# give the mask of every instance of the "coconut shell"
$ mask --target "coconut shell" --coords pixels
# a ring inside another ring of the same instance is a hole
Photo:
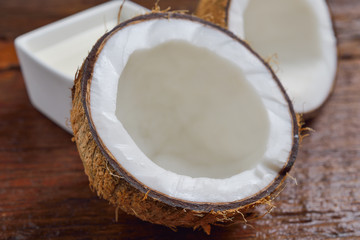
[[[200,0],[196,10],[195,15],[205,20],[210,21],[224,28],[228,28],[228,22],[229,8],[232,0]],[[338,72],[339,60],[337,66],[335,77],[332,87],[326,99],[322,104],[312,111],[301,113],[302,117],[306,120],[311,119],[317,116],[322,108],[329,99],[334,89],[337,77]],[[337,36],[336,30],[334,24],[334,19],[333,14],[329,6],[328,0],[326,2],[328,7],[332,22],[332,26],[335,36]],[[339,59],[340,56],[339,47],[337,47],[337,58]]]
[[[271,202],[283,188],[283,183],[295,160],[299,143],[299,126],[291,104],[284,90],[274,74],[274,79],[278,84],[289,104],[291,113],[293,117],[293,147],[287,163],[279,173],[277,178],[267,187],[254,196],[234,202],[226,203],[212,203],[190,202],[170,197],[149,188],[132,176],[116,162],[111,154],[103,144],[97,134],[96,129],[92,122],[89,107],[90,86],[93,68],[98,55],[107,39],[115,32],[127,26],[143,21],[162,18],[166,19],[175,18],[196,21],[218,29],[236,39],[235,35],[215,25],[192,16],[176,13],[152,13],[147,15],[140,16],[119,25],[99,39],[77,73],[72,91],[72,100],[71,121],[74,137],[86,174],[89,179],[91,189],[100,197],[110,202],[114,207],[148,222],[164,225],[173,228],[180,227],[203,228],[205,232],[210,233],[210,224],[225,225],[239,221],[246,222],[259,217],[256,210],[260,205],[265,206],[268,210],[272,208]],[[268,65],[264,63],[269,69]]]
[[[229,0],[200,0],[195,14],[199,17],[203,19],[214,23],[224,28],[228,27],[227,26],[227,20],[228,10],[230,2]]]

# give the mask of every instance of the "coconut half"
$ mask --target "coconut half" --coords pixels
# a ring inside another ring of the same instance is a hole
[[[246,41],[265,59],[273,59],[270,63],[281,81],[294,104],[295,112],[304,114],[306,118],[312,116],[314,112],[322,106],[332,91],[335,79],[337,67],[337,53],[336,38],[328,6],[326,0],[211,0],[201,0],[197,10],[197,15],[203,18],[211,18],[214,22],[227,28]]]
[[[203,227],[207,233],[210,229],[209,224],[231,222],[249,217],[255,206],[271,201],[294,163],[299,143],[299,128],[292,105],[282,86],[269,66],[246,44],[229,31],[195,17],[176,13],[153,13],[132,19],[119,25],[99,39],[82,66],[75,80],[71,121],[76,143],[92,188],[101,196],[126,212],[147,221],[168,226]]]

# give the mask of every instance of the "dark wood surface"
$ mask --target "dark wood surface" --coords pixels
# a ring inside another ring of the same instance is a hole
[[[360,44],[360,0],[329,0],[333,12],[341,50],[338,78],[333,95],[317,117],[306,124],[316,131],[304,141],[294,168],[290,174],[297,179],[297,185],[291,179],[275,203],[276,208],[264,218],[253,222],[251,226],[236,224],[226,228],[214,227],[211,236],[206,236],[203,232],[180,228],[175,232],[165,227],[144,222],[120,212],[118,222],[115,221],[115,209],[90,191],[86,177],[74,143],[71,142],[71,136],[40,114],[29,102],[13,43],[14,38],[24,33],[79,11],[103,2],[103,0],[30,0],[0,0],[0,239],[249,239],[334,239],[339,238],[360,239]],[[161,0],[159,5],[163,8],[170,6],[174,9],[189,9],[192,13],[198,1],[190,0],[183,1]],[[154,0],[135,0],[141,4],[149,8],[154,4]]]

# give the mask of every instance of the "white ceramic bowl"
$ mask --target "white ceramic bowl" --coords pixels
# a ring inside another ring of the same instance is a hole
[[[97,39],[107,31],[109,31],[117,24],[118,12],[123,1],[111,1],[76,14],[22,35],[15,39],[15,46],[20,63],[30,101],[38,110],[61,127],[71,133],[71,127],[69,122],[71,105],[71,90],[75,73],[80,66]],[[123,7],[121,14],[120,21],[124,21],[137,15],[145,13],[148,10],[130,1],[126,1]]]

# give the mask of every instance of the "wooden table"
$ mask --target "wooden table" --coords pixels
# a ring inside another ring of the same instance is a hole
[[[276,207],[270,215],[247,226],[236,224],[226,228],[214,227],[210,237],[201,232],[188,229],[179,229],[175,232],[165,227],[144,222],[120,212],[119,222],[115,222],[115,209],[90,191],[86,177],[74,143],[71,142],[71,136],[42,115],[30,104],[14,48],[13,41],[16,36],[100,3],[105,0],[31,0],[0,0],[0,239],[193,239],[245,239],[249,238],[270,239],[313,239],[336,238],[360,239],[360,67],[360,0],[329,0],[333,12],[341,50],[338,79],[332,96],[317,118],[307,124],[316,131],[304,141],[296,163],[291,173],[297,180],[297,186],[293,181],[289,181],[287,186],[275,203]],[[197,1],[189,0],[184,1],[162,0],[159,5],[163,8],[170,6],[174,9],[189,9],[191,13],[196,7]],[[148,0],[135,0],[149,9],[155,2]]]

